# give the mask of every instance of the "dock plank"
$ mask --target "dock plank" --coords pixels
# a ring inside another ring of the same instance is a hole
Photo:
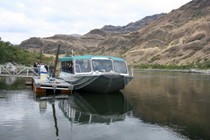
[[[41,80],[38,76],[34,76],[33,79],[33,85],[34,93],[35,91],[36,95],[41,96],[46,95],[44,94],[48,91],[46,90],[53,90],[60,91],[60,93],[62,93],[66,94],[71,93],[73,89],[73,85],[61,79],[57,79],[56,77],[53,81],[51,81],[48,79],[45,81]]]

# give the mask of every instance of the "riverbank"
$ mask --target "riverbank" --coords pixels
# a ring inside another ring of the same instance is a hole
[[[138,70],[149,71],[172,71],[176,72],[191,73],[197,73],[210,74],[210,69],[203,70],[197,69],[149,69],[151,68],[145,69],[140,69],[134,68],[134,70]]]

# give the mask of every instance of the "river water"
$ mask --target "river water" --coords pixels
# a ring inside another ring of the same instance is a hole
[[[176,72],[156,71],[149,70],[145,71],[135,71],[134,78],[122,92],[123,93],[108,94],[74,93],[69,96],[61,96],[54,98],[36,98],[30,86],[24,84],[24,79],[8,78],[0,77],[0,139],[3,140],[76,140],[163,140],[206,140],[210,139],[210,108],[210,75]]]

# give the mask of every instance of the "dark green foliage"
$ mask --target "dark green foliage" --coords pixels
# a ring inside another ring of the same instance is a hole
[[[159,55],[155,55],[157,56],[152,57],[150,61],[151,62],[153,62],[157,60],[161,60],[160,59],[161,56]]]
[[[210,69],[210,61],[206,59],[205,59],[203,63],[196,63],[197,67],[201,69]]]
[[[43,63],[48,63],[53,58],[48,58],[42,55],[39,54],[41,53],[35,53],[29,52],[16,45],[13,45],[9,42],[0,41],[0,64],[3,64],[7,62],[11,62],[24,65],[31,65],[35,62],[40,62],[40,56],[41,58]]]
[[[207,42],[210,42],[210,38],[209,39],[208,37]]]
[[[204,16],[206,15],[201,11],[200,10],[198,11],[194,13],[193,12],[192,18],[194,19],[198,19],[203,17]]]

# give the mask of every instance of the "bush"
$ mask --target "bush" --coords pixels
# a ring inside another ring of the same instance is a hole
[[[3,64],[7,62],[11,62],[20,64],[30,66],[31,64],[32,66],[34,62],[39,62],[41,57],[43,59],[41,59],[43,63],[48,63],[53,60],[52,59],[52,58],[45,57],[44,55],[40,55],[40,53],[33,53],[26,50],[16,45],[13,45],[9,42],[0,41],[0,64]]]

